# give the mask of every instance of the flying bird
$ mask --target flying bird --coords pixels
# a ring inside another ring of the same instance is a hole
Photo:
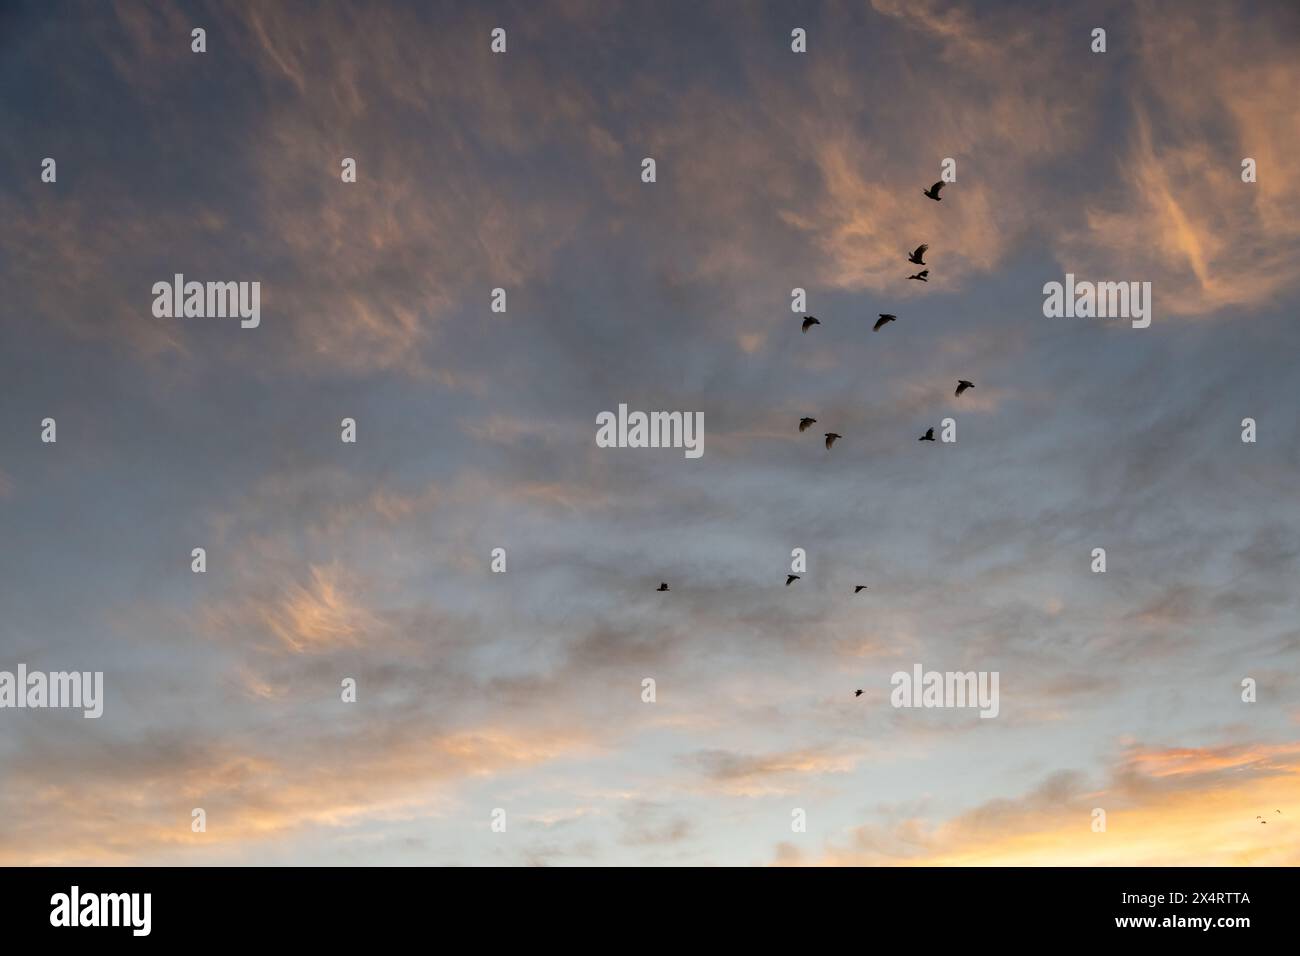
[[[806,333],[812,325],[821,324],[817,318],[809,316],[803,320],[801,329],[802,333]]]
[[[934,429],[930,427],[925,434],[918,439],[920,441],[935,441],[934,433]]]
[[[897,320],[897,315],[882,313],[873,327],[873,331],[878,331],[885,325],[890,322]]]
[[[800,579],[801,575],[792,574],[788,574],[787,579],[785,583],[787,587],[795,581]]]
[[[909,280],[915,280],[924,282],[928,282],[929,269],[925,269],[908,277]]]
[[[855,698],[858,697],[862,696],[864,692],[862,689],[857,689],[855,692]]]
[[[799,425],[799,431],[802,432],[806,430],[812,424],[816,423],[817,419],[810,417],[801,417]]]
[[[955,396],[959,396],[966,390],[974,387],[974,383],[967,380],[959,380],[955,393]]]
[[[825,444],[828,451],[832,448],[833,442],[842,436],[836,433],[830,432],[832,433],[825,433]]]
[[[941,198],[939,194],[945,184],[943,181],[937,182],[927,190],[923,190],[924,195],[936,201],[941,201]]]
[[[921,265],[925,265],[923,257],[929,246],[923,243],[908,255],[908,261],[914,264]]]
[[[865,589],[867,589],[867,586],[859,585],[854,587],[854,593],[856,594]]]
[[[662,582],[656,590],[660,592],[666,592],[670,590],[669,586],[666,582]]]

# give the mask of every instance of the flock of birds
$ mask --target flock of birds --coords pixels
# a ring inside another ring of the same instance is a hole
[[[924,257],[929,248],[928,243],[923,243],[907,255],[907,261],[915,265],[926,266]],[[878,332],[889,323],[897,321],[898,316],[891,313],[879,313],[872,332]],[[922,192],[925,196],[937,202],[941,201],[940,193],[945,184],[941,180]],[[816,317],[809,315],[802,319],[801,331],[804,335],[814,326],[822,324]],[[818,421],[814,416],[804,416],[799,419],[798,430],[801,434]],[[965,379],[959,379],[954,394],[958,398],[966,391],[974,387],[974,383]],[[825,432],[825,449],[830,450],[836,440],[844,436],[836,432]],[[928,282],[929,268],[923,268],[918,272],[908,276],[908,280]],[[935,441],[935,429],[931,427],[917,440],[922,441]],[[789,573],[784,584],[788,587],[802,578],[799,574]],[[662,581],[656,591],[665,592],[670,590],[668,583]],[[867,589],[867,585],[854,585],[855,595]],[[859,698],[866,692],[860,688],[855,690],[854,697]],[[1269,820],[1257,815],[1256,819],[1262,824],[1267,824]],[[1275,814],[1282,815],[1281,809],[1275,809]]]
[[[907,255],[907,261],[915,265],[926,266],[924,258],[930,244],[923,243]],[[897,321],[898,316],[891,313],[879,313],[872,330],[878,332],[889,323]],[[942,180],[922,192],[925,196],[937,202],[941,201],[940,192],[945,184]],[[802,318],[801,331],[805,335],[813,326],[822,324],[816,317],[810,315]],[[801,434],[818,421],[814,416],[804,416],[799,419],[798,430]],[[959,379],[954,394],[958,398],[966,391],[974,387],[974,383],[965,379]],[[824,433],[825,446],[828,451],[842,435],[834,431]],[[929,268],[908,276],[909,280],[928,282]],[[935,442],[935,429],[931,427],[917,440]],[[789,573],[785,583],[787,587],[801,579],[800,575]],[[665,592],[671,590],[666,582],[660,584],[656,591]],[[866,585],[856,585],[853,590],[855,595],[866,589]],[[864,689],[856,689],[855,698],[863,696]],[[1267,819],[1257,816],[1260,823],[1267,824]],[[1281,814],[1281,810],[1275,810],[1276,814]]]
[[[926,266],[924,257],[929,248],[928,243],[923,243],[907,255],[907,261],[915,265]],[[878,332],[889,323],[897,321],[898,315],[890,313],[879,313],[872,330]],[[925,196],[937,202],[941,201],[940,192],[945,185],[944,181],[938,181],[928,189],[922,191]],[[802,319],[801,332],[805,335],[813,326],[822,324],[815,316],[809,315]],[[974,383],[965,379],[959,379],[954,395],[959,397],[967,390],[974,387]],[[836,432],[825,432],[824,436],[826,449],[830,451],[836,440],[844,436]],[[815,417],[805,416],[800,419],[798,429],[802,433],[818,421]],[[907,278],[927,283],[930,269],[925,268]],[[922,441],[935,441],[934,428],[930,428],[917,440]]]
[[[928,244],[922,243],[906,257],[910,263],[925,266],[924,257],[929,248]],[[941,201],[940,193],[946,183],[939,181],[921,192],[935,202]],[[896,314],[881,313],[872,330],[878,331],[887,324],[897,320]],[[806,334],[811,327],[822,324],[816,317],[809,315],[802,319],[801,332]],[[800,418],[798,430],[801,434],[818,421],[815,417],[805,416]],[[958,396],[975,385],[969,380],[959,379],[954,395]],[[830,450],[836,440],[844,436],[834,432],[828,432],[824,434],[826,450]],[[929,269],[925,269],[907,278],[928,282]],[[918,440],[923,441],[935,441],[934,428],[930,427]],[[789,573],[784,584],[788,587],[801,579],[801,575]],[[668,582],[661,582],[656,592],[667,592],[671,590]],[[867,585],[854,585],[854,595],[868,589]],[[859,689],[854,695],[860,697],[864,692]]]

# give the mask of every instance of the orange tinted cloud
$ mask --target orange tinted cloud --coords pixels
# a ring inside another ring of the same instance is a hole
[[[1122,185],[1085,208],[1086,227],[1063,236],[1064,263],[1151,280],[1161,309],[1179,314],[1205,315],[1231,306],[1263,306],[1297,281],[1295,262],[1300,249],[1300,193],[1294,187],[1290,158],[1300,151],[1300,105],[1295,96],[1300,80],[1294,46],[1268,19],[1244,16],[1239,9],[1212,4],[1191,18],[1179,4],[1147,4],[1137,8],[1137,38],[1116,37],[1112,42],[1135,42],[1141,52],[1131,102],[1133,121],[1126,152],[1116,168]],[[1258,182],[1243,183],[1241,161],[1249,156],[1258,163]]]
[[[385,623],[360,600],[361,585],[358,579],[338,564],[309,565],[305,580],[285,582],[256,596],[242,597],[228,604],[210,602],[202,611],[205,630],[221,638],[269,636],[282,649],[294,653],[318,653],[375,643],[384,639],[387,633]]]
[[[1300,839],[1293,829],[1300,820],[1300,743],[1196,748],[1131,748],[1115,766],[1109,786],[1090,791],[1075,774],[1056,775],[1035,791],[1017,798],[994,801],[944,822],[910,818],[889,826],[864,826],[854,830],[849,845],[829,848],[818,862],[827,865],[1024,866],[1053,865],[1174,866],[1295,865],[1300,862]],[[1093,808],[1105,810],[1106,831],[1093,833]]]
[[[290,757],[220,746],[209,751],[186,749],[159,757],[148,744],[111,749],[114,766],[97,768],[94,788],[85,787],[84,776],[63,777],[48,768],[17,768],[0,789],[0,799],[22,828],[10,828],[0,819],[0,865],[118,864],[163,859],[212,860],[314,827],[343,828],[374,820],[411,820],[439,815],[439,806],[452,798],[454,782],[538,765],[585,750],[589,744],[582,735],[538,729],[518,730],[491,726],[440,734],[411,726],[379,737],[373,731],[313,747],[299,746]],[[198,806],[207,811],[207,833],[191,832],[191,811]]]
[[[710,789],[733,796],[753,797],[791,793],[807,788],[806,777],[850,772],[860,759],[860,755],[815,748],[801,749],[756,755],[720,750],[700,751],[685,761],[706,775]]]

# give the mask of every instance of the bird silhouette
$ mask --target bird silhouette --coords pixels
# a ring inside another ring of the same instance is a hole
[[[919,272],[908,277],[909,280],[915,280],[924,282],[928,282],[929,269],[924,269]]]
[[[1282,811],[1278,810],[1275,810],[1275,814],[1276,813],[1280,815],[1282,814]]]
[[[806,333],[812,325],[821,324],[817,318],[809,316],[803,320],[801,329],[802,333]]]
[[[855,692],[855,698],[858,697],[862,696],[864,692],[862,689],[857,689]]]
[[[826,449],[829,451],[836,439],[837,439],[843,436],[833,432],[824,434]]]
[[[924,261],[923,257],[929,246],[923,243],[907,256],[908,261],[914,264],[921,265],[927,265]]]
[[[936,201],[941,201],[941,198],[939,194],[945,184],[943,181],[937,182],[927,190],[923,190],[924,195]]]
[[[795,581],[800,579],[800,575],[792,574],[788,574],[785,584],[787,587]]]
[[[934,433],[934,429],[930,427],[925,434],[918,439],[920,441],[935,441]]]
[[[799,425],[799,431],[802,432],[806,430],[810,425],[816,423],[817,419],[810,417],[801,417]]]
[[[873,331],[878,331],[886,324],[897,320],[897,316],[892,314],[882,313],[873,327]]]
[[[959,396],[966,390],[975,387],[973,383],[967,380],[959,380],[955,393],[955,396]]]
[[[660,592],[666,592],[670,590],[669,586],[666,582],[662,582],[656,590]]]
[[[867,589],[867,586],[859,585],[854,587],[854,593],[856,594],[865,589]]]

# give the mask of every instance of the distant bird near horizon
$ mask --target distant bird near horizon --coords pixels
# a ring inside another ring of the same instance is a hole
[[[857,689],[854,694],[855,698],[858,697],[862,696],[864,692],[862,689]]]
[[[935,441],[934,432],[934,428],[930,427],[925,434],[918,439],[920,441]]]
[[[832,432],[828,433],[825,433],[825,445],[828,452],[837,438],[843,437],[840,434]]]
[[[928,244],[923,243],[917,247],[914,251],[909,254],[907,258],[909,262],[919,265],[926,265],[923,258],[924,254],[929,248]]]
[[[915,280],[923,282],[928,282],[929,269],[924,269],[919,272],[908,277],[909,280]]]
[[[812,417],[801,417],[799,425],[799,431],[804,432],[812,424],[816,423],[816,419]]]
[[[955,393],[955,396],[959,396],[966,390],[974,387],[974,383],[967,380],[959,380]]]
[[[867,586],[859,585],[854,587],[854,593],[856,594],[865,589],[867,589]]]
[[[788,574],[785,586],[789,586],[795,581],[801,579],[801,575],[792,574]]]
[[[934,184],[927,190],[923,190],[923,194],[935,201],[941,201],[941,198],[939,194],[945,184],[942,180]]]
[[[878,331],[886,324],[897,320],[897,316],[893,314],[881,313],[877,321],[873,327],[873,332]]]
[[[821,324],[818,319],[812,316],[808,316],[803,320],[801,329],[802,333],[806,333],[812,325]]]
[[[656,590],[659,592],[665,592],[671,590],[666,582],[662,582]]]

